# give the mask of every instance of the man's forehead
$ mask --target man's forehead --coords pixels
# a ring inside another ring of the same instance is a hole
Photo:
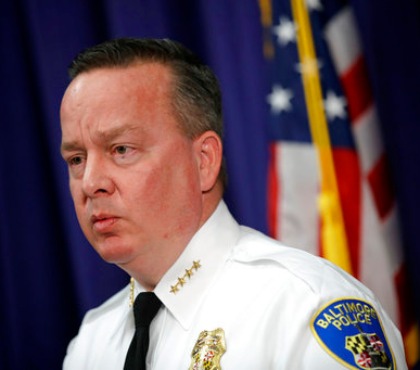
[[[146,95],[155,93],[167,95],[169,98],[168,91],[170,93],[173,80],[172,71],[168,66],[160,63],[149,63],[138,63],[123,67],[114,67],[98,68],[82,73],[74,78],[67,88],[64,94],[61,107],[65,106],[68,101],[72,104],[80,105],[87,104],[91,104],[94,99],[98,97],[113,99],[119,95],[124,94],[138,90]]]
[[[121,68],[104,68],[81,73],[70,84],[63,98],[60,114],[63,138],[77,135],[77,126],[81,125],[85,127],[89,126],[91,130],[95,132],[95,136],[103,138],[114,137],[124,132],[146,131],[145,125],[134,124],[136,118],[145,121],[152,116],[155,108],[159,110],[161,114],[172,114],[172,109],[170,87],[164,81],[169,78],[168,69],[164,65],[156,63],[149,63]],[[168,109],[163,109],[163,103]]]

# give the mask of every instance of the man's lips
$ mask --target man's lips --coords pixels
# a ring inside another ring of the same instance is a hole
[[[111,215],[95,215],[91,217],[91,221],[93,230],[100,233],[106,233],[111,231],[115,224],[118,219],[118,217]]]

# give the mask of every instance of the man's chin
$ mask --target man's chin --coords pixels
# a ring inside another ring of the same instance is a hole
[[[109,263],[116,264],[124,264],[128,262],[132,258],[133,252],[133,248],[125,246],[120,244],[116,245],[112,245],[111,243],[105,243],[94,246],[94,248],[101,258],[105,261]]]

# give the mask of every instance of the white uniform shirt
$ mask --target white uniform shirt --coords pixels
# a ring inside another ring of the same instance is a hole
[[[150,327],[150,344],[147,359],[148,369],[158,370],[201,369],[204,361],[220,365],[223,370],[289,369],[332,370],[362,367],[346,367],[341,355],[320,340],[313,328],[317,327],[321,337],[327,332],[335,336],[333,342],[339,343],[340,351],[361,362],[357,334],[348,340],[342,333],[353,317],[363,323],[373,321],[382,322],[383,334],[391,352],[392,369],[407,370],[400,334],[369,290],[345,273],[322,259],[293,248],[286,247],[254,230],[237,225],[222,201],[214,214],[196,234],[179,258],[163,277],[154,290],[163,304]],[[64,363],[64,370],[110,370],[123,369],[126,355],[135,330],[132,310],[129,306],[129,287],[126,287],[99,307],[86,314],[77,337],[70,343]],[[355,299],[366,303],[364,312],[356,310],[363,305],[339,302],[343,300]],[[213,338],[203,340],[196,346],[199,334],[207,330]],[[136,295],[145,289],[136,284]],[[192,361],[192,350],[197,348],[196,359]],[[215,364],[205,369],[218,369]],[[319,313],[323,306],[327,311]],[[348,311],[355,311],[349,317]],[[224,341],[226,349],[222,349]]]

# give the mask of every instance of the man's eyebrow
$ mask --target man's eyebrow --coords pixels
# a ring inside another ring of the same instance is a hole
[[[97,134],[100,138],[106,142],[109,142],[122,135],[128,133],[135,131],[139,131],[144,132],[144,128],[138,125],[123,125],[125,126],[115,127],[110,129],[101,131]],[[63,141],[60,148],[61,153],[69,151],[79,151],[83,149],[81,145],[76,141],[69,141],[67,142]]]
[[[81,150],[81,146],[76,142],[74,141],[70,141],[68,142],[62,142],[60,149],[61,154],[65,153],[63,152],[77,151]]]
[[[98,136],[102,139],[106,141],[111,141],[116,138],[124,134],[136,131],[144,131],[144,130],[141,126],[137,125],[122,125],[124,126],[115,127],[105,130],[100,131],[98,132]]]

